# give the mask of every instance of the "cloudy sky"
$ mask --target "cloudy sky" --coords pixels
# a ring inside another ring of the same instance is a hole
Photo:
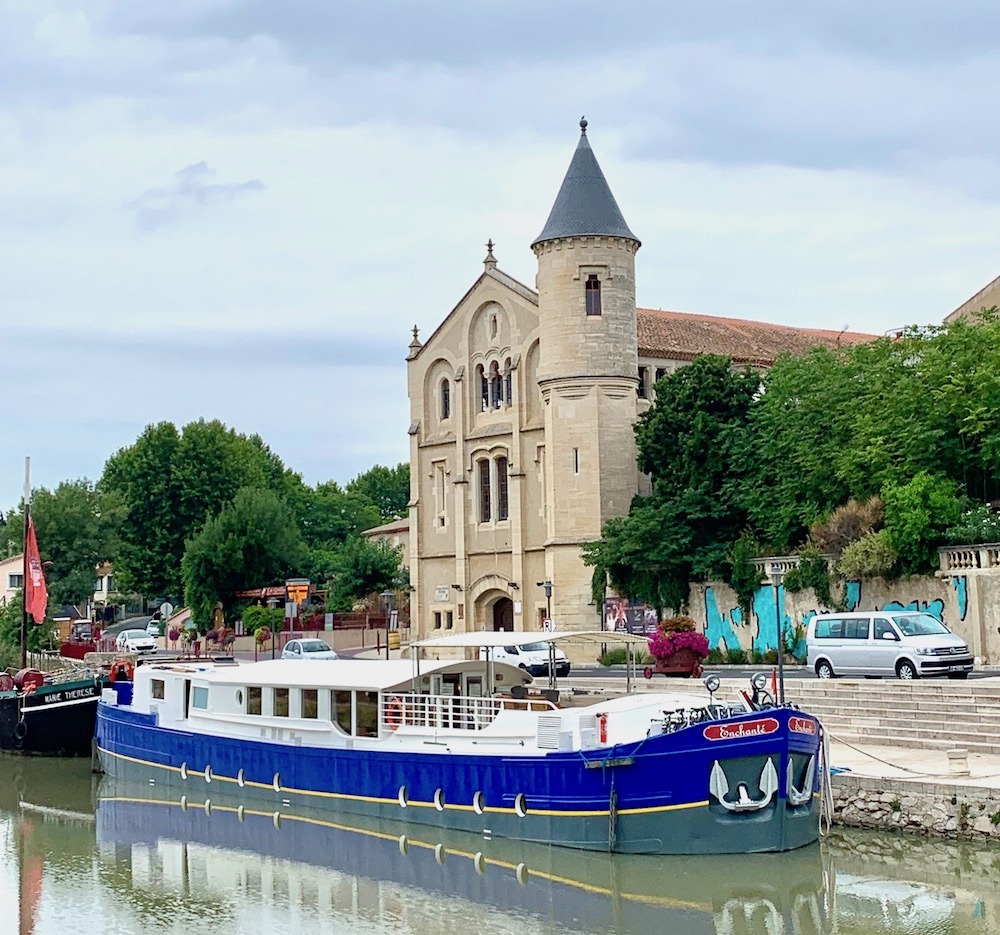
[[[512,0],[490,5],[449,0],[285,0],[0,0],[0,510],[16,505],[28,454],[36,486],[100,475],[105,459],[153,422],[218,418],[242,432],[257,432],[309,482],[348,479],[376,463],[394,464],[407,458],[405,356],[414,323],[427,336],[479,274],[488,237],[503,269],[530,285],[535,273],[529,243],[541,229],[576,144],[580,115],[629,225],[644,242],[637,261],[639,305],[872,333],[939,319],[1000,273],[1000,135],[995,91],[1000,65],[1000,5],[985,0],[803,3],[780,0],[687,0],[611,3],[582,0]]]

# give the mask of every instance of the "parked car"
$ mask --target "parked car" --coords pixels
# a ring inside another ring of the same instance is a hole
[[[929,676],[946,676],[952,679],[965,679],[973,669],[974,661],[967,643],[936,618],[925,612],[879,611],[815,615],[809,622],[807,632],[807,662],[819,678],[831,678],[842,675],[861,675],[870,677],[893,676],[906,680]]]
[[[123,652],[132,652],[136,653],[151,652],[156,651],[156,640],[144,629],[128,629],[119,633],[116,639],[116,650]]]
[[[520,645],[502,646],[493,647],[491,651],[494,661],[513,665],[523,669],[533,676],[548,674],[550,658],[549,648],[550,644],[545,641]],[[563,649],[555,648],[556,675],[562,678],[570,673],[570,663]],[[480,651],[480,659],[487,659],[487,650],[484,646]]]
[[[161,635],[161,631],[159,621],[152,620],[147,626],[146,629],[147,634],[155,639]]]
[[[281,655],[281,659],[305,659],[309,660],[324,659],[338,659],[339,655],[322,640],[315,638],[309,639],[295,639],[288,642],[283,649]]]

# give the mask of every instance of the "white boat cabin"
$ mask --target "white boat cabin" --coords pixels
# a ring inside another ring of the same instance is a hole
[[[583,749],[640,739],[667,710],[705,705],[706,697],[689,694],[644,693],[605,701],[586,707],[559,708],[553,693],[527,693],[531,677],[511,665],[460,660],[421,661],[418,669],[412,660],[332,660],[312,661],[277,660],[220,666],[207,662],[148,663],[135,669],[131,711],[153,715],[157,727],[298,745],[338,748],[420,744],[424,752],[447,752],[457,747],[486,754],[509,745],[512,753],[527,754],[541,751]],[[104,703],[118,703],[114,690],[104,694]],[[487,676],[492,678],[494,691],[487,691]]]

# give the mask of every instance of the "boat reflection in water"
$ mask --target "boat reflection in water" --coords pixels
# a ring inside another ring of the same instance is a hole
[[[573,931],[631,933],[668,932],[820,935],[829,932],[820,847],[813,846],[792,853],[733,857],[662,857],[597,854],[346,815],[267,812],[213,796],[175,798],[148,785],[128,784],[105,777],[100,786],[96,828],[99,845],[116,847],[119,859],[129,859],[146,886],[192,886],[191,865],[200,866],[202,883],[216,893],[231,892],[251,901],[282,893],[291,915],[302,913],[302,921],[359,904],[358,887],[371,894],[371,882],[378,883],[375,902],[408,919],[432,906],[441,918],[421,918],[420,930],[426,933],[481,926],[495,913],[525,917]]]
[[[66,931],[114,931],[127,935],[157,931],[184,931],[191,935],[221,935],[265,931],[275,935],[362,930],[380,935],[549,932],[722,935],[918,935],[1000,935],[1000,888],[993,849],[955,842],[837,830],[819,845],[784,854],[700,858],[611,855],[542,846],[349,816],[256,811],[214,794],[180,800],[151,785],[120,785],[105,777],[98,789],[95,817],[88,764],[78,761],[0,760],[0,894],[20,890],[20,906],[0,904],[0,933],[56,935]]]

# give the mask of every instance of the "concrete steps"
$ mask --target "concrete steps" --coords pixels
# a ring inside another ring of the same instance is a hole
[[[826,681],[790,679],[785,682],[786,701],[818,717],[833,737],[846,742],[944,750],[962,747],[972,753],[1000,754],[1000,683],[990,680],[901,682],[892,680]],[[726,693],[747,686],[741,681],[726,679]]]

